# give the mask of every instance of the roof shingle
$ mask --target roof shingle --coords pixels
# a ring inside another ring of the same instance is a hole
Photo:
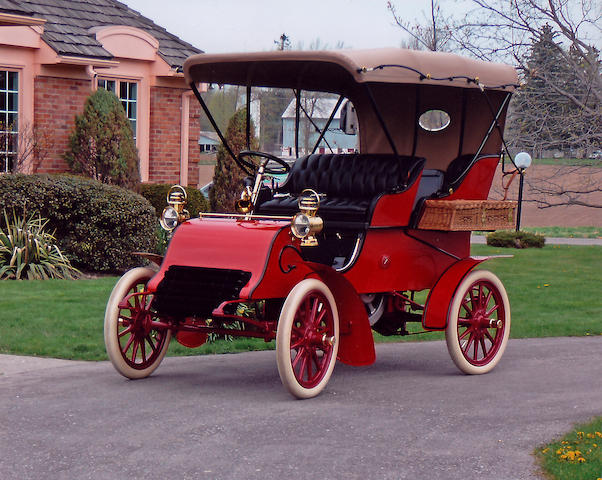
[[[148,33],[158,40],[159,44],[158,54],[172,67],[181,67],[187,56],[203,52],[172,34],[121,2],[114,0],[0,0],[0,12],[30,15],[47,20],[42,39],[60,55],[81,56],[105,59],[113,58],[111,53],[104,49],[90,29],[94,27],[119,25],[135,27]]]

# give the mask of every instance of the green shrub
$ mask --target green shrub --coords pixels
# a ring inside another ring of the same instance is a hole
[[[157,218],[161,215],[163,209],[167,206],[166,199],[167,194],[172,185],[170,184],[141,184],[139,190],[140,190],[140,194],[146,198],[156,210]],[[198,216],[200,212],[205,212],[209,210],[209,204],[207,200],[198,189],[191,187],[185,187],[187,194],[187,204],[186,208],[190,213],[192,217]]]
[[[11,219],[3,209],[4,226],[0,226],[0,279],[32,279],[45,280],[50,278],[69,279],[75,279],[79,273],[70,263],[55,243],[55,237],[44,230],[49,221],[33,215],[28,218],[24,216],[18,217],[13,209]]]
[[[542,235],[521,231],[500,230],[487,235],[486,240],[488,245],[497,247],[516,248],[542,248],[545,243],[545,237]]]
[[[147,200],[131,191],[115,186],[106,185],[94,180],[68,175],[30,175],[17,174],[0,176],[0,210],[14,208],[18,215],[24,212],[37,212],[49,221],[48,226],[56,231],[56,238],[61,249],[69,254],[75,266],[85,270],[103,272],[123,271],[141,263],[139,258],[130,254],[134,251],[153,251],[156,245],[155,227],[157,223],[154,210]]]
[[[101,88],[89,96],[85,103],[83,114],[75,116],[75,126],[69,141],[69,149],[65,155],[66,160],[70,167],[72,172],[90,177],[104,183],[117,185],[132,189],[136,189],[140,179],[138,154],[133,137],[132,128],[119,99],[113,93]]]

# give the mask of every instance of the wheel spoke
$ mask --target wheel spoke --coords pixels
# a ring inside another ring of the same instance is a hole
[[[301,359],[302,355],[304,352],[304,347],[302,347],[296,350],[296,355],[292,362],[292,366],[294,370],[295,369]]]
[[[141,339],[140,343],[139,341],[140,346],[141,356],[143,362],[145,362],[147,361],[146,350],[146,344],[145,339]]]
[[[468,351],[474,339],[474,334],[472,331],[471,333],[468,340],[462,349],[465,355],[466,354],[467,356],[468,352]]]
[[[490,341],[493,347],[494,343],[495,345],[495,341],[494,339],[491,335],[489,331],[490,330],[485,330],[485,334],[486,336]]]
[[[320,302],[318,298],[314,297],[312,300],[312,304],[311,313],[309,317],[308,318],[308,324],[314,326],[317,315],[319,305],[320,307]]]
[[[307,380],[308,382],[312,380],[312,360],[311,355],[308,355],[307,358],[306,364],[307,376]]]
[[[122,337],[127,334],[132,332],[133,327],[134,326],[130,324],[129,326],[120,332],[118,332],[118,337]]]
[[[459,341],[460,341],[466,337],[471,331],[471,329],[467,327],[463,333],[459,335]]]
[[[314,326],[317,328],[320,326],[323,320],[327,313],[326,309],[324,308],[322,308],[314,322]]]
[[[157,345],[161,342],[158,339],[156,345],[153,341],[153,339],[150,334],[148,335],[147,335],[146,339],[150,346],[152,350],[153,354],[157,351]]]
[[[478,349],[479,343],[477,339],[475,338],[473,342],[473,360],[475,360],[475,362],[478,358]]]
[[[306,369],[307,359],[307,353],[305,350],[303,356],[302,354],[301,364],[299,370],[298,378],[301,380],[303,380],[303,375]]]
[[[139,342],[138,340],[134,338],[134,339],[131,358],[134,363],[135,363],[137,356],[139,344]]]
[[[480,342],[483,354],[483,358],[485,358],[487,356],[488,350],[485,343],[485,339],[486,338],[482,337],[480,338]]]
[[[122,350],[122,351],[125,357],[135,339],[135,335],[132,333],[131,333],[125,347]]]
[[[468,305],[468,299],[465,298],[462,302],[461,306],[463,307],[468,315],[471,316],[473,315],[473,311],[471,307],[471,306]],[[473,300],[471,299],[470,299],[471,301]],[[472,303],[471,304],[472,306]]]
[[[493,307],[489,310],[486,312],[486,316],[488,317],[492,317],[490,316],[499,309],[499,306],[496,302]]]

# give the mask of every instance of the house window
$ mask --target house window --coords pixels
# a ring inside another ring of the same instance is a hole
[[[202,153],[215,153],[217,150],[217,145],[213,144],[199,144],[201,154]]]
[[[0,173],[6,173],[14,170],[16,166],[16,162],[18,147],[18,72],[2,70],[0,70]]]
[[[137,124],[137,83],[125,81],[104,79],[98,79],[98,88],[103,88],[114,93],[118,97],[121,102],[127,117],[130,122],[133,131],[134,139],[136,141]]]

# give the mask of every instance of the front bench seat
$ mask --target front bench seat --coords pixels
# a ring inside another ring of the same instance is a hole
[[[256,213],[267,215],[293,215],[298,212],[297,197],[304,189],[309,188],[327,196],[321,201],[318,213],[326,222],[339,224],[364,225],[368,223],[377,200],[382,194],[402,192],[411,186],[419,176],[426,160],[418,157],[402,156],[397,157],[391,154],[315,154],[296,160],[285,182],[276,189],[274,197],[258,202]]]

